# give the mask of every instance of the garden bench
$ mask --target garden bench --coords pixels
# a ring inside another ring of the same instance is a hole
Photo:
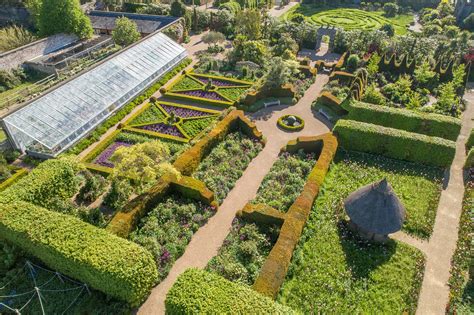
[[[270,106],[275,106],[280,105],[280,101],[279,99],[277,100],[270,101],[268,102],[264,102],[264,107],[266,108]]]
[[[321,107],[318,111],[318,113],[322,115],[323,117],[329,121],[333,120],[332,119],[332,117],[322,108]]]

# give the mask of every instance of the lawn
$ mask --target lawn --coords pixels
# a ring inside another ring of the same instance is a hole
[[[298,4],[282,16],[283,19],[290,19],[293,15],[298,13],[304,15],[308,21],[317,25],[326,25],[344,28],[346,30],[379,30],[383,25],[388,23],[393,24],[396,34],[403,35],[407,33],[407,27],[413,20],[413,14],[404,14],[389,18],[385,17],[383,11],[365,11],[357,9],[347,8],[338,8],[321,6],[307,5],[302,5]]]
[[[415,313],[416,305],[423,274],[424,258],[420,251],[402,243],[391,241],[384,245],[377,245],[363,241],[348,231],[342,201],[354,190],[373,181],[386,177],[407,209],[408,219],[404,228],[421,236],[431,231],[440,188],[441,171],[422,166],[354,152],[347,153],[339,152],[327,176],[312,211],[291,264],[287,279],[283,284],[278,301],[303,312],[339,313],[368,313],[399,314],[404,312]]]

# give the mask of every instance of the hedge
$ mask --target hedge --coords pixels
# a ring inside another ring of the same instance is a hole
[[[435,137],[431,137],[424,135],[362,122],[350,120],[339,120],[334,129],[341,146],[348,150],[358,151],[379,154],[391,158],[410,161],[420,163],[442,167],[446,167],[451,164],[455,153],[455,142],[441,138]]]
[[[77,187],[76,174],[80,168],[80,166],[76,159],[71,157],[63,158],[45,161],[27,175],[0,193],[0,203],[6,203],[20,200],[30,202],[47,208],[52,197],[58,196],[65,199],[72,197],[75,192]]]
[[[13,175],[4,181],[0,183],[0,192],[4,190],[12,185],[21,178],[28,174],[28,170],[24,168],[20,168],[20,169],[15,170]]]
[[[19,201],[9,204],[0,204],[0,236],[30,254],[38,258],[50,268],[87,284],[96,289],[109,295],[126,301],[133,306],[138,306],[147,296],[158,278],[158,274],[155,263],[150,253],[135,243],[122,239],[71,216],[50,211],[26,202]]]
[[[256,291],[272,298],[276,298],[281,286],[285,280],[294,250],[299,241],[304,227],[311,211],[314,201],[318,195],[326,174],[337,150],[338,144],[337,139],[330,133],[314,137],[300,137],[295,140],[289,142],[281,151],[290,153],[298,151],[302,149],[308,152],[314,152],[319,153],[318,161],[310,173],[304,187],[302,192],[296,199],[287,212],[277,240],[264,263],[258,276],[253,286]],[[272,212],[267,210],[267,214]]]
[[[474,145],[474,129],[471,129],[469,137],[467,140],[466,145],[466,150],[469,151]]]
[[[470,168],[474,167],[474,148],[471,148],[468,153],[467,156],[466,161],[464,167],[465,168]]]
[[[288,131],[299,131],[303,129],[304,129],[305,123],[305,121],[300,116],[294,115],[283,115],[285,116],[281,116],[277,121],[277,125],[281,128]],[[296,126],[292,126],[285,124],[283,120],[291,116],[294,116],[300,123],[300,125]]]
[[[446,139],[455,141],[460,133],[461,125],[460,119],[443,115],[429,113],[415,112],[410,110],[394,108],[384,106],[376,105],[353,101],[354,102],[346,102],[342,105],[349,113],[347,119],[360,121],[380,125],[391,128],[399,129],[407,131]]]
[[[99,140],[102,135],[109,129],[118,123],[132,111],[137,106],[141,104],[150,97],[172,78],[191,63],[191,59],[187,58],[160,79],[144,92],[122,108],[119,111],[97,127],[94,131],[85,138],[80,141],[67,152],[73,154],[78,154],[95,142]]]
[[[296,312],[289,308],[273,301],[269,298],[263,296],[244,285],[234,283],[216,274],[201,270],[195,269],[189,269],[181,274],[168,293],[165,302],[166,310],[166,314],[296,314]]]

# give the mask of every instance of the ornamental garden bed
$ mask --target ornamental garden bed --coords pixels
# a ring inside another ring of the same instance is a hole
[[[226,107],[235,105],[253,84],[253,82],[246,81],[223,77],[210,75],[193,73],[185,73],[172,84],[169,89],[162,89],[163,94],[167,97],[189,101],[197,101],[209,104]]]
[[[279,127],[287,131],[299,131],[303,129],[304,127],[304,120],[300,117],[296,115],[284,115],[278,119],[277,123]]]
[[[371,312],[375,304],[380,313],[414,313],[423,276],[424,264],[423,254],[414,248],[402,243],[391,241],[385,245],[376,245],[366,242],[351,234],[346,226],[343,201],[350,193],[364,185],[386,177],[407,209],[407,220],[403,228],[406,232],[419,237],[428,237],[432,229],[441,187],[442,170],[356,152],[339,152],[334,164],[326,177],[321,193],[315,203],[292,261],[287,278],[281,289],[278,301],[297,310],[304,312],[314,309],[324,312],[345,313],[349,312],[360,313]]]
[[[258,154],[262,150],[263,146],[258,140],[250,138],[241,132],[234,132],[227,135],[224,140],[215,146],[212,150],[201,162],[199,166],[192,176],[202,181],[213,191],[218,202],[221,203],[232,189],[237,181],[242,175],[249,164]]]
[[[157,264],[158,272],[159,276],[158,281],[162,281],[166,277],[175,261],[183,254],[194,233],[212,217],[215,213],[216,209],[199,201],[183,197],[175,194],[171,194],[166,197],[157,204],[140,222],[137,229],[129,236],[131,240],[149,250],[152,254]]]

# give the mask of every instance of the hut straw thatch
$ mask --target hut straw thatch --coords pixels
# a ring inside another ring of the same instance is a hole
[[[371,233],[381,235],[387,235],[399,231],[402,226],[406,216],[405,209],[386,179],[365,186],[354,192],[346,199],[344,203],[346,211],[351,220],[358,228],[367,233]]]

